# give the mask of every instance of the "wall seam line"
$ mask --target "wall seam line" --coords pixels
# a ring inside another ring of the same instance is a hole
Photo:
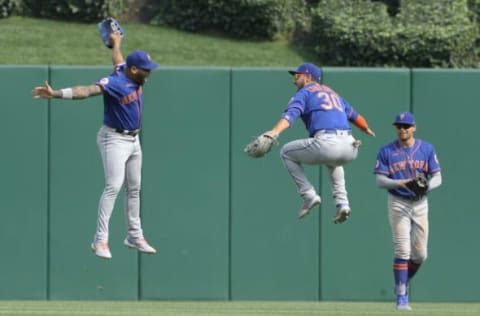
[[[229,140],[229,147],[228,170],[228,301],[232,301],[232,168],[233,164],[232,161],[233,157],[232,150],[232,140],[233,130],[232,126],[233,120],[232,114],[233,108],[233,69],[230,67],[229,76],[229,132],[228,136]]]
[[[46,207],[46,237],[47,241],[46,250],[46,299],[49,300],[51,299],[51,264],[50,260],[51,254],[51,233],[50,235],[51,211],[51,133],[51,105],[52,99],[48,99],[47,104],[47,158],[46,187],[47,192]],[[49,81],[51,84],[51,65],[48,65],[47,72],[48,83]]]

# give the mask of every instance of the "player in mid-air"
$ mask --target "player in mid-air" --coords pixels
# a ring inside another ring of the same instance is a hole
[[[114,72],[110,75],[91,85],[74,87],[55,90],[46,82],[44,86],[36,87],[32,92],[34,98],[45,98],[82,99],[99,95],[103,95],[104,105],[104,116],[103,125],[100,129],[97,136],[97,143],[102,157],[105,177],[105,187],[99,203],[96,233],[91,247],[97,256],[108,260],[112,257],[108,244],[109,234],[109,222],[117,196],[124,182],[126,191],[125,212],[128,234],[124,242],[127,247],[135,248],[144,253],[155,254],[156,250],[148,244],[144,237],[140,217],[140,197],[142,154],[139,133],[141,128],[143,100],[142,95],[142,87],[153,69],[158,67],[146,52],[138,50],[128,55],[125,61],[120,50],[121,35],[118,31],[109,35],[112,46],[112,59],[114,66]]]
[[[353,138],[349,121],[370,136],[376,135],[369,127],[365,119],[339,95],[326,85],[320,84],[321,76],[321,71],[316,65],[309,63],[304,63],[295,70],[288,72],[294,77],[293,82],[297,88],[297,92],[290,100],[284,112],[274,128],[266,133],[276,137],[293,124],[298,118],[302,119],[309,134],[308,138],[296,140],[283,145],[280,155],[284,165],[295,184],[300,195],[303,200],[303,204],[298,214],[299,219],[303,218],[322,201],[314,187],[307,179],[302,164],[315,165],[326,165],[331,183],[331,189],[336,206],[336,212],[333,220],[335,224],[345,222],[349,217],[351,211],[346,189],[343,165],[356,159],[360,141]]]
[[[428,202],[426,194],[418,195],[408,189],[406,184],[414,178],[416,173],[421,173],[430,178],[428,182],[428,192],[440,186],[442,181],[439,164],[434,147],[429,143],[414,137],[416,126],[414,115],[409,112],[403,112],[397,115],[393,124],[397,131],[398,139],[381,148],[378,154],[374,171],[378,187],[388,189],[388,212],[394,248],[394,261],[393,268],[395,284],[395,293],[397,297],[397,310],[410,310],[408,291],[409,282],[418,270],[427,257],[427,246],[429,229],[428,212]]]

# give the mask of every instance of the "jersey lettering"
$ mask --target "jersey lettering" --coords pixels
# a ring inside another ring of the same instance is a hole
[[[396,162],[390,165],[389,172],[391,174],[393,174],[397,172],[402,170],[406,170],[406,161],[398,161],[400,162]]]
[[[319,106],[325,110],[331,110],[335,109],[341,112],[345,112],[344,111],[340,103],[339,97],[335,94],[331,94],[324,91],[319,91],[317,94],[317,98],[323,99],[323,102]]]
[[[133,92],[127,95],[122,97],[121,100],[122,100],[122,104],[124,105],[137,101],[138,97],[138,95],[136,91]]]
[[[425,171],[426,173],[428,170],[428,163],[427,161],[417,160],[409,160],[407,166],[407,162],[404,160],[392,163],[389,167],[389,174],[393,174],[397,172],[402,171],[409,169],[421,169]]]
[[[312,92],[318,91],[323,89],[321,85],[316,84],[311,86],[310,86],[306,88],[307,91]]]
[[[350,130],[349,121],[355,120],[358,114],[343,98],[334,91],[328,87],[317,83],[311,83],[298,91],[289,102],[287,108],[281,116],[292,125],[297,118],[301,118],[311,137],[320,129],[325,129]]]
[[[412,160],[409,162],[413,169],[422,169],[426,171],[428,171],[428,162],[426,161],[416,160]]]

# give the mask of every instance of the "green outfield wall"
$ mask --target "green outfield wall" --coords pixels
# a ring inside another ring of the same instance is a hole
[[[103,171],[95,136],[102,123],[103,105],[101,97],[79,100],[36,100],[31,97],[31,89],[47,80],[56,88],[93,83],[110,72],[110,67],[24,66],[0,66],[0,80],[4,97],[0,111],[3,122],[1,205],[0,237],[3,246],[0,263],[0,300],[209,300],[388,301],[394,299],[392,266],[393,252],[387,214],[387,192],[376,187],[373,169],[379,147],[397,138],[392,122],[397,112],[410,110],[417,116],[417,136],[434,144],[442,167],[443,185],[430,194],[430,230],[429,257],[411,285],[411,301],[480,301],[478,262],[480,258],[478,227],[480,213],[476,209],[475,191],[478,171],[472,167],[479,151],[476,139],[480,70],[323,68],[324,82],[338,92],[366,118],[378,137],[372,138],[354,128],[354,135],[363,141],[358,159],[345,167],[347,186],[352,209],[351,219],[343,225],[333,225],[334,208],[327,174],[321,167],[305,166],[306,172],[321,194],[324,202],[302,222],[296,218],[301,201],[280,160],[278,146],[264,159],[251,159],[242,152],[245,144],[276,123],[295,89],[286,68],[219,68],[163,67],[153,72],[144,89],[144,123],[141,135],[144,155],[141,204],[144,235],[159,252],[153,256],[139,254],[122,246],[126,233],[122,193],[118,199],[110,224],[110,246],[113,257],[110,261],[100,260],[89,250],[96,226],[97,206],[103,187]],[[299,121],[280,137],[281,144],[307,135]]]

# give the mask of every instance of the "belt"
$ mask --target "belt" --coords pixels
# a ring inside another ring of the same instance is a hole
[[[327,134],[345,135],[352,135],[352,134],[351,130],[346,130],[328,129],[320,129],[322,130],[317,130],[314,134],[314,135]]]
[[[135,136],[139,134],[140,130],[141,129],[131,130],[126,130],[118,128],[115,128],[114,131],[120,134],[124,135]]]
[[[391,194],[394,196],[405,200],[414,201],[420,201],[425,196],[404,196],[395,194]]]

